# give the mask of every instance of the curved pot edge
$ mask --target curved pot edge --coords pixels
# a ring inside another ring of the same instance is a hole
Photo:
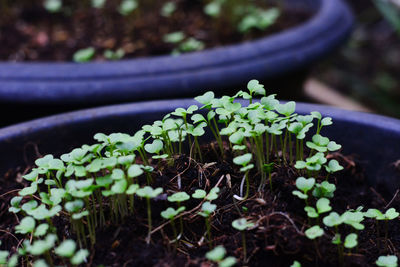
[[[292,47],[307,46],[312,40],[328,33],[333,34],[339,32],[343,35],[347,34],[351,28],[352,20],[351,12],[343,0],[321,0],[322,2],[320,9],[316,15],[307,22],[286,31],[266,37],[260,39],[252,42],[231,45],[189,54],[174,58],[170,56],[164,56],[141,59],[124,60],[119,62],[91,63],[82,64],[68,63],[0,63],[0,81],[10,81],[23,78],[27,81],[64,80],[76,80],[115,78],[127,76],[141,76],[151,73],[161,74],[165,71],[164,66],[167,65],[172,69],[167,72],[177,72],[209,67],[214,67],[227,64],[238,63],[242,61],[278,52],[286,47]],[[324,28],[319,23],[323,20],[328,20]],[[149,66],[143,66],[144,62]],[[221,58],[217,61],[216,62],[216,58]],[[59,76],[60,71],[63,75]]]

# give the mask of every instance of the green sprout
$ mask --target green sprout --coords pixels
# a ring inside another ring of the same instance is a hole
[[[177,7],[175,2],[169,1],[170,2],[166,2],[162,7],[161,12],[160,12],[162,16],[167,17],[169,17],[176,11]]]
[[[185,38],[185,34],[183,32],[179,31],[177,32],[175,32],[164,35],[163,40],[163,41],[167,43],[176,44],[182,42]]]
[[[351,249],[357,246],[358,244],[357,238],[358,238],[357,234],[353,233],[352,233],[348,235],[347,235],[344,242],[344,247],[349,248],[347,249]]]
[[[51,13],[55,13],[60,12],[63,6],[62,0],[45,0],[44,4],[43,5],[45,9]]]
[[[126,16],[130,15],[132,12],[138,8],[138,4],[137,0],[122,0],[122,1],[119,7],[119,11],[121,15]]]
[[[106,2],[106,0],[91,0],[91,5],[94,9],[95,8],[99,9],[104,7]]]
[[[246,199],[248,198],[249,192],[250,184],[248,176],[249,172],[254,166],[253,164],[249,164],[252,158],[252,154],[251,153],[247,153],[247,154],[242,155],[234,158],[233,161],[236,165],[239,165],[243,167],[240,170],[240,171],[245,173],[244,177],[246,182],[246,192],[243,198]]]
[[[159,187],[160,188],[153,189],[153,188],[149,186],[145,186],[144,188],[141,188],[136,191],[136,193],[139,197],[146,198],[147,203],[148,223],[148,235],[146,240],[147,244],[149,244],[151,240],[152,225],[151,212],[151,208],[150,199],[155,198],[163,192],[163,189]]]
[[[332,210],[332,206],[331,208],[329,199],[324,198],[320,198],[316,203],[316,209],[312,207],[308,206],[307,206],[303,209],[307,212],[307,216],[311,218],[317,218],[322,214],[328,212]]]
[[[207,200],[211,202],[212,201],[217,199],[218,197],[219,191],[220,193],[220,189],[219,187],[216,187],[212,188],[205,198]]]
[[[217,206],[217,205],[210,203],[212,202],[207,201],[202,204],[201,210],[199,213],[199,215],[203,216],[205,218],[206,228],[209,242],[209,246],[211,250],[212,248],[212,243],[211,234],[210,215],[216,210]]]
[[[164,148],[164,145],[162,141],[158,139],[156,139],[150,144],[146,144],[144,147],[147,152],[152,154],[156,154],[156,156],[151,157],[154,159],[160,159],[168,157],[168,154],[164,154],[160,155],[161,150],[165,149]]]
[[[96,50],[92,47],[88,47],[88,48],[78,50],[78,51],[74,53],[73,57],[73,61],[80,63],[88,62],[92,60],[94,58]]]
[[[397,267],[398,265],[398,260],[397,256],[393,255],[388,255],[386,256],[380,256],[375,263],[378,265],[376,266],[389,267]]]
[[[306,161],[297,161],[295,165],[295,168],[300,169],[307,169],[308,173],[313,172],[318,173],[322,166],[324,164],[328,161],[327,160],[322,152],[319,152],[314,155],[310,157],[307,158]]]
[[[35,219],[29,216],[28,217],[24,217],[16,227],[15,226],[16,233],[26,234],[29,233],[33,233],[33,232],[35,229],[36,223]]]
[[[207,192],[204,190],[200,189],[196,189],[194,193],[192,194],[192,198],[199,199],[203,199],[207,196]]]
[[[204,9],[204,13],[208,15],[209,16],[213,17],[217,17],[220,15],[222,6],[224,0],[214,0],[216,1],[212,1],[206,5],[205,5]]]
[[[253,29],[257,29],[262,31],[274,24],[280,15],[280,13],[279,9],[275,8],[271,8],[267,10],[264,10],[256,9],[242,19],[238,26],[238,30],[242,33],[246,33]]]
[[[242,236],[243,255],[243,261],[246,262],[247,262],[247,252],[246,243],[245,230],[248,230],[254,227],[255,225],[253,222],[249,221],[248,222],[246,218],[241,218],[234,220],[232,223],[232,227],[241,232]]]
[[[233,256],[226,257],[226,249],[222,246],[218,246],[206,253],[206,257],[207,259],[216,263],[218,263],[218,266],[221,267],[229,267],[234,266],[237,262],[236,258],[232,257]]]
[[[332,184],[327,181],[323,181],[322,183],[316,183],[312,193],[313,196],[317,198],[324,198],[322,197],[329,198],[333,198],[336,188],[335,184]]]
[[[180,50],[178,51],[185,53],[190,52],[203,50],[205,48],[205,44],[203,42],[192,37],[190,37],[185,41],[181,43],[178,49]]]
[[[73,256],[76,249],[76,245],[74,241],[72,240],[65,240],[56,248],[55,249],[55,253],[60,256],[63,257],[71,258]]]
[[[296,261],[294,261],[292,265],[289,267],[301,267],[301,266],[300,262]]]
[[[178,207],[178,211],[179,210],[181,206],[181,202],[182,202],[186,201],[190,199],[190,196],[185,192],[177,192],[167,198],[169,202],[177,202]],[[180,219],[180,236],[183,232],[183,220],[181,216]]]
[[[117,51],[109,50],[109,49],[104,51],[103,55],[104,57],[105,58],[109,60],[118,60],[122,59],[125,55],[125,51],[121,48],[119,49],[115,50]]]
[[[364,225],[360,223],[364,220],[364,213],[360,211],[346,211],[346,212],[341,215],[341,216],[343,223],[350,225],[357,230],[362,230],[364,229]]]
[[[400,214],[397,212],[395,208],[389,208],[384,214],[378,210],[376,209],[368,209],[364,214],[365,217],[377,219],[375,220],[379,221],[384,220],[385,222],[385,239],[387,242],[388,234],[388,221],[396,218],[399,217]],[[379,226],[377,222],[378,236],[379,234]]]
[[[307,179],[303,177],[298,177],[296,180],[296,186],[300,191],[296,190],[292,192],[292,194],[300,198],[305,200],[308,207],[308,200],[307,202],[308,196],[309,195],[307,193],[314,187],[315,183],[315,178],[309,178]]]
[[[178,236],[175,224],[175,217],[186,209],[183,205],[182,207],[179,207],[176,211],[174,208],[170,207],[165,210],[161,212],[161,216],[166,219],[170,220],[171,226],[173,230],[174,236],[176,246],[177,246],[178,238]]]
[[[323,235],[324,234],[324,230],[318,225],[315,225],[305,231],[305,233],[306,237],[312,240],[317,238]]]

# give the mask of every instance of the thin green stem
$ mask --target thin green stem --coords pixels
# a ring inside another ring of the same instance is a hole
[[[243,260],[245,264],[247,261],[247,251],[246,242],[245,231],[241,231],[242,236],[242,240],[243,254]]]
[[[209,249],[212,250],[213,246],[211,236],[211,228],[209,218],[210,217],[206,217],[205,220],[207,233],[208,237],[209,245]]]
[[[148,221],[148,229],[147,244],[149,244],[151,240],[152,223],[151,212],[151,207],[150,198],[146,198],[147,205]]]

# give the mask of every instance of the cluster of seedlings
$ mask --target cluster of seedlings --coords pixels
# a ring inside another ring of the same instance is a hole
[[[228,22],[240,33],[246,34],[253,30],[258,30],[263,31],[275,23],[281,13],[279,7],[267,8],[262,8],[252,1],[242,0],[212,0],[210,1],[204,1],[205,3],[203,12],[212,18],[217,28]],[[193,36],[188,36],[182,31],[171,32],[163,36],[164,42],[174,45],[175,47],[172,52],[173,56],[177,54],[203,50],[205,45],[202,41],[197,39]],[[122,0],[118,8],[118,11],[122,16],[134,18],[140,15],[140,8],[151,6],[150,1],[130,0]],[[96,53],[94,47],[89,47],[76,52],[73,59],[77,62],[86,62],[92,60]],[[167,18],[173,15],[177,8],[177,2],[170,1],[163,4],[159,12],[163,16]],[[62,0],[46,0],[44,4],[45,8],[50,12],[58,12],[62,11]],[[109,50],[104,51],[104,57],[109,60],[118,60],[124,57],[124,52],[121,48],[115,51]],[[98,9],[104,8],[107,0],[91,0],[91,7]]]
[[[21,219],[14,232],[26,236],[13,255],[7,251],[0,251],[0,266],[53,266],[61,264],[75,266],[85,263],[96,242],[96,232],[107,226],[120,224],[129,216],[136,216],[139,200],[147,208],[147,235],[143,238],[149,246],[155,234],[164,231],[168,237],[168,249],[177,255],[187,250],[208,247],[208,251],[203,258],[222,267],[228,267],[237,264],[252,264],[246,237],[249,231],[256,231],[262,226],[254,216],[248,216],[246,204],[256,200],[262,203],[264,194],[278,195],[279,191],[273,182],[271,173],[280,166],[292,166],[298,175],[297,179],[285,182],[295,184],[292,194],[304,202],[304,221],[299,232],[315,243],[315,251],[318,256],[318,239],[323,236],[330,239],[337,248],[337,262],[343,265],[345,256],[357,251],[358,235],[364,228],[363,221],[367,218],[376,219],[378,232],[381,224],[386,225],[385,238],[378,246],[383,246],[388,242],[387,225],[390,220],[398,219],[399,214],[393,207],[383,212],[376,209],[366,210],[361,206],[355,210],[348,210],[341,214],[334,211],[331,205],[337,188],[330,178],[343,169],[337,160],[331,158],[329,153],[340,149],[341,145],[321,135],[321,129],[333,123],[330,117],[323,118],[319,112],[313,112],[309,115],[299,115],[295,113],[296,102],[280,103],[273,95],[265,96],[265,87],[256,80],[248,82],[248,91],[240,91],[235,95],[216,98],[211,91],[195,98],[202,106],[193,105],[187,108],[179,108],[149,125],[145,125],[133,135],[118,133],[107,135],[99,133],[94,136],[97,143],[76,148],[58,158],[48,155],[36,160],[36,167],[28,174],[22,177],[31,184],[21,190],[11,201],[9,211],[18,215]],[[231,158],[241,176],[236,183],[226,175],[211,185],[204,177],[199,179],[192,191],[183,191],[179,174],[162,184],[159,180],[162,169],[172,167],[183,153],[189,153],[190,160],[205,167],[214,163],[205,162],[199,139],[208,132],[215,137],[209,152],[221,159]],[[216,215],[222,207],[219,203],[222,198],[238,211],[239,216],[230,220],[232,230],[241,236],[241,245],[234,256],[227,256],[227,250],[213,236]],[[196,220],[197,225],[205,230],[198,240],[190,240],[185,222]],[[375,259],[378,266],[397,266],[397,257],[392,254]],[[55,228],[61,223],[67,227],[69,235]],[[163,209],[155,215],[153,210],[161,205]],[[262,96],[260,102],[252,101],[255,96]],[[301,266],[301,258],[291,266]],[[154,218],[163,223],[154,226]],[[290,214],[279,213],[290,220]],[[249,105],[241,105],[247,100]],[[315,134],[309,135],[315,128]]]
[[[171,19],[185,19],[180,15],[175,15],[178,11],[184,13],[187,5],[197,5],[204,10],[200,11],[207,17],[217,32],[219,31],[223,32],[227,29],[231,29],[232,33],[246,36],[254,32],[263,32],[277,21],[281,13],[282,5],[279,1],[271,1],[225,0],[204,0],[194,3],[188,0],[173,0],[160,2],[151,0],[85,0],[79,1],[57,0],[42,0],[42,8],[50,16],[58,16],[71,17],[74,13],[85,12],[94,13],[100,16],[122,19],[127,29],[126,34],[132,34],[135,30],[133,25],[138,21],[146,17],[149,10],[153,11],[158,9],[158,15],[166,20]],[[169,46],[173,46],[172,53],[173,55],[201,50],[205,48],[204,33],[189,31],[182,28],[175,31],[164,34],[163,41]],[[122,46],[116,46],[106,49],[99,49],[94,46],[80,48],[76,50],[72,58],[75,62],[85,62],[100,58],[108,60],[119,60],[126,56],[126,49]],[[12,4],[5,0],[0,3],[0,7],[5,17],[13,10]],[[19,6],[23,8],[32,8],[32,3],[20,1]]]

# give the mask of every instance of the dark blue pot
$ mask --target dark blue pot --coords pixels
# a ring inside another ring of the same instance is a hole
[[[224,93],[229,88],[240,88],[251,79],[259,79],[269,85],[268,80],[272,80],[281,85],[273,88],[283,88],[288,81],[294,81],[300,89],[301,85],[295,76],[276,78],[291,72],[298,72],[319,58],[330,52],[345,40],[349,33],[353,22],[353,17],[347,5],[341,0],[286,0],[292,6],[313,11],[314,15],[309,21],[291,29],[255,41],[188,54],[177,57],[165,56],[108,62],[96,62],[83,64],[67,63],[0,63],[0,112],[8,114],[0,123],[2,125],[72,109],[107,104],[144,100],[191,97],[211,89],[217,93]]]
[[[7,170],[19,167],[23,168],[32,163],[36,157],[34,145],[42,155],[49,154],[59,155],[69,151],[73,148],[81,145],[94,143],[93,137],[95,133],[102,132],[108,134],[114,132],[124,132],[132,134],[145,124],[161,118],[167,113],[178,107],[187,107],[196,101],[184,99],[145,102],[133,104],[126,104],[90,109],[53,116],[5,128],[0,129],[0,150],[3,154],[0,164],[0,178]],[[347,111],[321,105],[297,104],[297,113],[306,114],[312,111],[319,111],[325,116],[333,117],[334,124],[321,133],[343,145],[343,153],[356,155],[372,185],[382,185],[392,192],[400,186],[400,180],[393,163],[400,159],[400,120],[371,114]]]

